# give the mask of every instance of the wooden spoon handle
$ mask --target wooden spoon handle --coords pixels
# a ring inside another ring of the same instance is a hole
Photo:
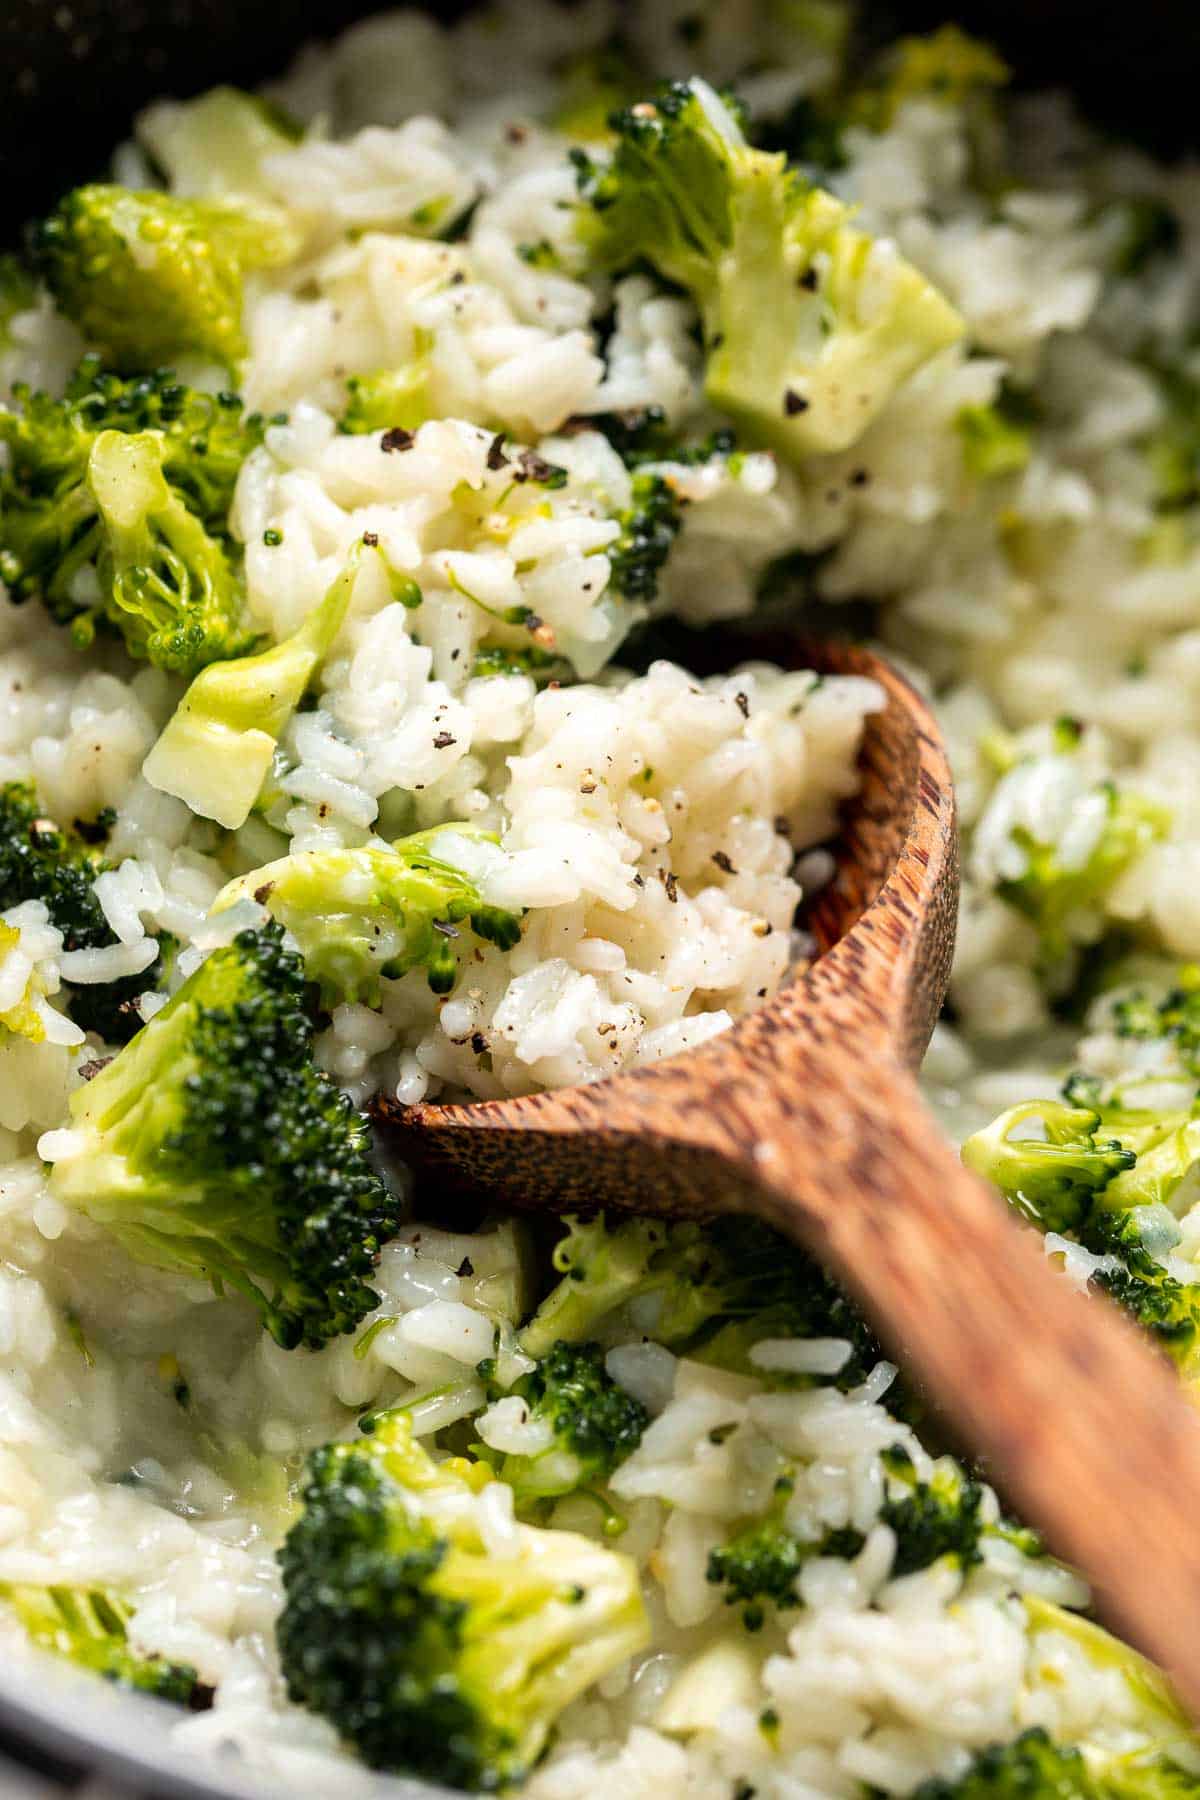
[[[905,1363],[920,1377],[970,1446],[984,1455],[1013,1503],[1044,1532],[1052,1549],[1086,1574],[1106,1619],[1169,1673],[1181,1698],[1200,1720],[1200,1413],[1185,1395],[1176,1372],[1108,1302],[1079,1295],[1046,1258],[1035,1230],[1019,1228],[1000,1199],[965,1170],[924,1109],[912,1076],[898,1066],[859,1066],[823,1087],[809,1117],[801,1098],[781,1117],[765,1092],[751,1164],[765,1214],[831,1263]]]

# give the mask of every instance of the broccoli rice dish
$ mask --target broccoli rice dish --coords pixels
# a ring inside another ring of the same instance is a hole
[[[840,0],[663,0],[641,7],[503,0],[448,26],[399,10],[306,50],[267,89],[157,101],[0,262],[0,1636],[11,1667],[73,1666],[154,1697],[197,1772],[221,1756],[293,1795],[361,1794],[382,1774],[538,1800],[1200,1800],[1200,1741],[1162,1674],[1096,1622],[1086,1585],[943,1439],[933,1407],[822,1268],[756,1222],[509,1216],[430,1190],[399,1162],[380,1114],[424,1101],[501,1098],[590,1081],[689,1051],[767,1001],[811,953],[802,903],[825,883],[880,686],[760,657],[757,642],[854,636],[888,655],[932,701],[952,753],[964,842],[957,962],[923,1077],[940,1118],[1073,1285],[1125,1307],[1189,1385],[1200,1381],[1200,170],[1117,143],[957,26],[890,38]]]

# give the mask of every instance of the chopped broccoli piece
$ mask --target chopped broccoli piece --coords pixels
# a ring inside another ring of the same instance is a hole
[[[861,1533],[849,1528],[830,1530],[821,1539],[804,1542],[788,1531],[775,1515],[747,1526],[709,1554],[706,1575],[709,1583],[725,1587],[724,1604],[743,1606],[742,1621],[747,1631],[760,1631],[766,1619],[768,1603],[780,1611],[800,1606],[795,1583],[806,1562],[818,1557],[854,1558],[866,1542]]]
[[[964,463],[968,473],[976,479],[983,480],[1020,472],[1028,465],[1033,449],[1033,431],[1038,421],[1038,409],[1027,392],[1004,384],[993,403],[968,406],[961,409],[955,422],[962,441]]]
[[[427,389],[429,374],[428,352],[417,355],[409,364],[397,369],[381,371],[371,375],[351,376],[347,381],[348,403],[340,421],[340,430],[345,434],[360,435],[393,429],[415,431],[432,416]]]
[[[553,129],[576,142],[604,142],[611,136],[610,118],[613,112],[634,100],[638,92],[639,78],[627,46],[615,36],[605,44],[572,59],[562,71],[559,91],[561,97],[550,122]]]
[[[979,95],[987,95],[1008,83],[1012,71],[990,45],[967,34],[954,24],[946,24],[929,35],[903,37],[889,49],[876,75],[856,95],[850,112],[854,121],[877,131],[888,130],[902,106],[913,100],[933,101],[960,108]]]
[[[607,549],[611,566],[610,587],[626,601],[647,603],[655,598],[660,573],[669,555],[682,521],[680,504],[667,480],[658,474],[642,470],[633,475],[631,505],[619,515],[622,535]]]
[[[309,1458],[303,1511],[280,1552],[285,1599],[276,1635],[290,1698],[326,1717],[372,1767],[423,1776],[473,1791],[492,1791],[518,1782],[539,1758],[559,1714],[568,1703],[648,1642],[649,1630],[633,1562],[572,1533],[519,1525],[512,1549],[485,1548],[473,1499],[489,1472],[456,1459],[436,1464],[412,1437],[410,1419],[402,1412],[384,1416],[364,1443],[331,1445]]]
[[[257,1307],[270,1334],[285,1348],[312,1347],[355,1327],[379,1299],[366,1284],[382,1243],[399,1222],[399,1207],[371,1168],[367,1127],[348,1100],[317,1071],[311,1059],[312,1024],[305,1010],[301,960],[282,948],[279,926],[240,933],[231,946],[214,952],[140,1032],[71,1099],[71,1129],[50,1174],[51,1188],[61,1201],[109,1229],[135,1260],[204,1277],[245,1296]]]
[[[169,370],[127,381],[103,371],[96,357],[86,357],[60,400],[16,388],[17,411],[0,410],[0,439],[9,449],[8,467],[0,474],[0,572],[15,600],[39,599],[85,643],[98,617],[121,630],[130,652],[173,670],[192,671],[214,656],[228,656],[251,642],[242,625],[242,585],[225,525],[236,477],[245,455],[262,439],[262,419],[243,416],[237,395],[211,397],[179,384]]]
[[[1033,1727],[1010,1743],[991,1745],[977,1753],[965,1773],[961,1777],[928,1779],[915,1789],[912,1800],[1098,1800],[1087,1765],[1079,1749],[1054,1743],[1042,1727]]]
[[[1163,808],[1106,781],[1099,790],[1106,816],[1091,851],[1079,866],[1068,866],[1061,860],[1059,845],[1040,842],[1026,826],[1016,825],[1011,834],[1013,842],[1026,854],[1026,869],[1020,876],[997,883],[997,894],[1031,920],[1041,936],[1044,959],[1060,958],[1069,948],[1069,923],[1073,916],[1100,905],[1123,872],[1168,831],[1171,817]]]
[[[143,765],[143,774],[153,787],[184,800],[193,811],[233,830],[244,824],[273,765],[277,742],[342,628],[359,566],[356,550],[319,604],[293,635],[268,649],[232,661],[209,664],[191,684]]]
[[[1079,1231],[1080,1239],[1090,1251],[1106,1260],[1093,1274],[1090,1281],[1107,1293],[1166,1351],[1189,1379],[1197,1372],[1200,1337],[1200,1284],[1185,1283],[1176,1278],[1145,1245],[1145,1216],[1136,1208],[1128,1212],[1094,1211]]]
[[[18,995],[6,994],[4,1006],[0,1008],[0,1045],[9,1037],[20,1037],[31,1043],[41,1043],[46,1037],[46,1022],[43,1016],[45,986],[38,982],[36,971],[29,975]],[[0,918],[0,987],[7,985],[6,964],[9,956],[19,949],[21,934],[19,929]]]
[[[89,456],[87,484],[95,502],[102,538],[96,562],[105,615],[118,624],[130,653],[170,672],[190,675],[217,659],[243,654],[255,639],[242,625],[243,593],[241,577],[218,540],[210,535],[170,485],[165,474],[165,444],[156,432],[126,434],[111,430],[100,433]],[[72,629],[79,640],[92,615],[80,612]]]
[[[229,86],[219,86],[185,102],[163,101],[147,109],[137,120],[136,136],[177,197],[210,199],[224,196],[249,195],[269,200],[271,191],[262,171],[264,158],[290,148],[303,136],[301,128],[278,107],[257,96]]]
[[[245,350],[241,319],[243,272],[285,263],[298,246],[281,210],[241,198],[237,203],[177,198],[160,192],[131,190],[116,185],[94,184],[70,192],[30,236],[34,262],[63,312],[74,321],[90,345],[121,369],[151,369],[191,351],[233,367]]]
[[[706,355],[706,393],[709,401],[789,458],[843,449],[855,442],[900,384],[936,352],[962,336],[962,322],[944,298],[885,241],[876,241],[850,227],[847,207],[787,168],[784,156],[750,148],[733,108],[701,80],[671,86],[615,117],[616,147],[610,162],[601,168],[581,150],[575,153],[583,195],[580,230],[598,266],[617,271],[645,261],[690,292],[700,308]]]
[[[554,1440],[538,1454],[506,1454],[496,1462],[497,1474],[513,1488],[519,1509],[605,1482],[616,1466],[636,1449],[650,1418],[644,1406],[606,1374],[603,1349],[596,1343],[575,1344],[556,1343],[535,1370],[508,1389],[496,1393],[517,1395],[528,1407],[530,1423],[549,1426]]]
[[[982,1560],[979,1544],[984,1529],[980,1517],[983,1489],[947,1458],[938,1463],[931,1481],[918,1481],[912,1458],[899,1444],[886,1452],[883,1459],[888,1478],[888,1495],[879,1515],[895,1532],[897,1543],[891,1574],[898,1577],[913,1573],[948,1555],[954,1556],[964,1571]]]
[[[0,1584],[0,1599],[11,1609],[33,1643],[119,1685],[186,1706],[196,1697],[199,1684],[195,1669],[135,1652],[128,1643],[128,1626],[133,1609],[123,1597],[107,1588]]]
[[[449,824],[396,841],[390,850],[366,848],[295,853],[234,880],[219,895],[213,908],[217,913],[247,897],[258,898],[298,941],[309,979],[318,983],[326,1007],[349,1001],[378,1006],[381,977],[396,979],[412,968],[425,966],[431,990],[442,995],[452,990],[459,971],[454,948],[464,922],[479,936],[507,951],[520,940],[520,916],[485,903],[474,881],[438,854],[439,841],[446,832],[476,840],[490,836],[469,825]]]
[[[764,1224],[744,1217],[717,1219],[706,1228],[630,1218],[609,1229],[602,1217],[593,1220],[565,1219],[566,1233],[553,1250],[553,1264],[561,1277],[521,1333],[521,1348],[538,1359],[558,1341],[578,1342],[593,1336],[621,1309],[637,1301],[640,1327],[652,1338],[714,1365],[748,1373],[750,1348],[764,1337],[790,1335],[842,1336],[852,1344],[848,1362],[837,1378],[844,1387],[860,1380],[881,1354],[871,1332],[850,1302],[818,1265]]]
[[[1200,969],[1186,965],[1180,972],[1178,983],[1160,1000],[1154,1001],[1141,992],[1131,993],[1118,1000],[1113,1009],[1113,1022],[1117,1035],[1147,1040],[1165,1038],[1170,1039],[1183,1066],[1190,1075],[1200,1079]]]
[[[971,1136],[962,1147],[962,1157],[967,1166],[1001,1189],[1007,1199],[1044,1230],[1061,1231],[1075,1229],[1087,1214],[1095,1197],[1118,1175],[1135,1167],[1136,1154],[1116,1138],[1101,1134],[1101,1116],[1096,1112],[1051,1101],[1031,1101],[1009,1109],[989,1126]],[[1045,1135],[1020,1135],[1016,1130],[1028,1120],[1040,1122]]]

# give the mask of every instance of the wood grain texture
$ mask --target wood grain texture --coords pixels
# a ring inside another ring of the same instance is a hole
[[[1025,1516],[1043,1530],[1052,1548],[1089,1575],[1104,1617],[1170,1671],[1182,1696],[1200,1719],[1200,1414],[1186,1399],[1172,1370],[1107,1302],[1078,1298],[1047,1264],[1038,1239],[965,1169],[923,1109],[913,1076],[945,992],[953,946],[958,887],[953,796],[943,745],[926,706],[900,676],[859,649],[827,647],[811,658],[827,668],[872,675],[886,687],[888,708],[870,723],[862,755],[863,790],[847,810],[837,875],[809,921],[824,952],[769,1004],[696,1052],[590,1086],[467,1106],[376,1107],[405,1157],[439,1182],[519,1208],[633,1210],[673,1216],[752,1210],[800,1241],[835,1271]]]

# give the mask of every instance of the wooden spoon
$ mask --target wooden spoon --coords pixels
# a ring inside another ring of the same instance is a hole
[[[400,1155],[448,1188],[560,1213],[606,1207],[681,1218],[734,1210],[756,1213],[795,1238],[833,1270],[1026,1517],[1043,1529],[1053,1550],[1086,1573],[1104,1616],[1170,1673],[1182,1698],[1200,1719],[1200,1419],[1172,1371],[1110,1303],[1081,1298],[1047,1262],[1038,1237],[965,1169],[922,1106],[913,1074],[944,996],[953,947],[958,891],[954,798],[945,751],[929,709],[900,675],[860,648],[826,645],[799,660],[793,643],[790,662],[875,678],[887,692],[887,709],[869,720],[862,755],[862,790],[847,810],[837,875],[809,920],[824,954],[759,1010],[696,1051],[590,1085],[480,1104],[404,1107],[381,1099],[376,1111],[395,1131]]]

